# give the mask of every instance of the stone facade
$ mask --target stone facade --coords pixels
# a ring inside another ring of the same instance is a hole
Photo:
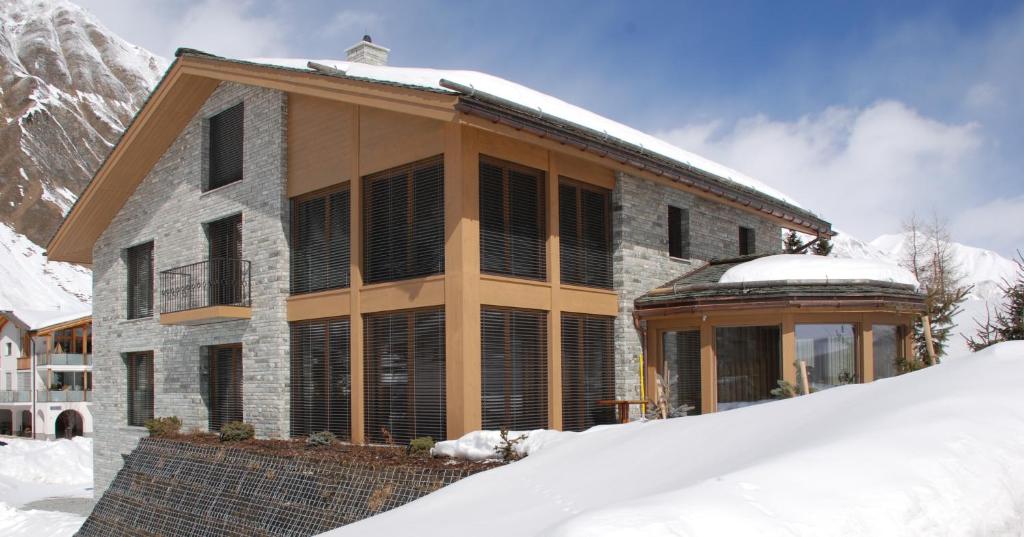
[[[244,418],[264,437],[288,436],[288,330],[285,300],[289,292],[288,205],[285,180],[286,99],[283,93],[268,89],[224,83],[216,90],[134,192],[94,246],[94,346],[95,490],[101,495],[122,465],[122,455],[132,451],[145,429],[127,426],[125,352],[154,351],[155,415],[181,417],[184,430],[207,427],[205,346],[242,342]],[[242,258],[251,261],[252,319],[199,326],[164,326],[159,323],[159,295],[155,296],[153,317],[127,320],[125,248],[150,241],[154,243],[155,273],[206,259],[208,247],[204,224],[235,214],[242,214]],[[204,193],[208,117],[244,101],[244,123],[243,180]]]
[[[615,322],[615,337],[617,398],[637,399],[640,395],[639,376],[639,357],[642,351],[641,342],[633,321],[633,304],[635,299],[652,289],[678,277],[705,260],[734,257],[739,254],[739,225],[755,229],[756,253],[781,251],[781,227],[757,215],[644,179],[618,172],[613,197],[613,255],[614,287],[619,295],[619,314]],[[690,259],[670,258],[667,221],[668,205],[689,210]]]

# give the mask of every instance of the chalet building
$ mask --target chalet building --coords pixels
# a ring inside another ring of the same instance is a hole
[[[66,438],[92,435],[92,416],[90,411],[92,382],[91,369],[91,318],[88,314],[32,311],[0,311],[0,435],[13,435],[42,439]]]
[[[348,50],[350,61],[234,60],[183,49],[49,244],[49,258],[92,265],[94,275],[96,490],[104,491],[151,416],[178,415],[186,428],[217,430],[228,421],[252,422],[259,437],[296,437],[327,429],[349,442],[404,443],[415,437],[452,438],[483,427],[579,429],[616,420],[616,408],[647,397],[674,361],[657,355],[643,362],[645,345],[665,334],[681,310],[653,309],[636,314],[634,300],[717,259],[779,252],[782,228],[830,237],[831,224],[750,178],[564,102],[482,73],[388,67],[386,49],[365,40]],[[773,369],[757,379],[791,378],[792,304],[785,320],[760,319],[783,332],[732,335],[728,340],[754,335],[765,349],[775,344]],[[689,317],[682,322],[687,331],[696,326],[696,367],[704,384],[702,411],[715,410],[715,366],[708,328]],[[866,346],[860,305],[854,322],[858,348]],[[868,308],[895,312],[883,297]],[[670,352],[659,343],[651,354]]]

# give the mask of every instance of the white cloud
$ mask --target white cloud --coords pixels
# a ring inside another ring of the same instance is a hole
[[[802,117],[794,121],[779,121],[760,116],[742,119],[730,124],[715,122],[690,125],[659,134],[664,138],[685,148],[718,160],[761,179],[792,196],[806,206],[853,234],[866,239],[898,230],[902,221],[913,212],[928,213],[934,211],[953,220],[979,197],[972,189],[981,170],[980,153],[984,142],[978,125],[945,123],[926,117],[904,104],[896,101],[881,101],[864,108],[831,107],[819,113]]]
[[[1008,256],[1012,255],[1016,250],[1024,250],[1024,195],[1014,197],[999,198],[965,210],[956,215],[950,226],[961,240],[968,244],[985,242],[988,247]]]

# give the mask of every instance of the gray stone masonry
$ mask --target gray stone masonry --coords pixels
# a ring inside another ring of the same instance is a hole
[[[640,339],[633,322],[633,301],[648,291],[683,274],[702,260],[737,256],[739,252],[739,225],[755,229],[756,253],[781,251],[781,227],[756,215],[647,180],[619,173],[613,195],[613,257],[614,287],[619,295],[619,313],[615,323],[617,398],[637,399],[640,395],[639,376],[639,357],[642,351]],[[668,243],[667,214],[669,205],[690,210],[690,259],[669,258]]]
[[[129,453],[146,433],[143,428],[127,426],[127,379],[124,353],[135,351],[154,351],[155,415],[181,417],[184,430],[207,428],[205,346],[241,342],[243,346],[243,385],[244,419],[254,425],[260,437],[286,437],[288,433],[289,370],[287,361],[289,340],[285,301],[289,290],[288,207],[285,185],[286,100],[281,91],[224,83],[216,90],[135,191],[94,246],[94,401],[92,409],[95,420],[95,496],[100,497],[122,465],[122,455]],[[206,260],[208,248],[204,224],[240,213],[242,217],[242,258],[251,261],[252,319],[199,326],[164,326],[159,323],[159,271]],[[208,117],[244,101],[243,180],[203,193]],[[127,321],[125,248],[153,240],[156,278],[153,317]]]

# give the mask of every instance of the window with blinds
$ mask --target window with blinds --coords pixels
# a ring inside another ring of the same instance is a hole
[[[233,305],[243,302],[243,265],[240,261],[242,257],[242,215],[238,214],[212,222],[207,225],[209,265],[209,279],[210,305]]]
[[[739,226],[739,255],[751,255],[755,253],[756,247],[755,229],[749,227]]]
[[[364,376],[365,434],[368,442],[406,444],[415,437],[430,436],[436,440],[446,438],[445,355],[445,317],[443,309],[424,309],[368,315],[364,316]]]
[[[559,188],[560,275],[563,283],[608,288],[612,288],[611,203],[611,191],[562,178]]]
[[[132,319],[148,317],[153,315],[154,293],[154,278],[153,241],[126,249],[127,278],[127,318]]]
[[[209,174],[207,184],[207,191],[241,180],[243,175],[244,115],[244,105],[240,103],[209,118]]]
[[[291,381],[290,436],[295,437],[307,436],[314,432],[329,431],[339,438],[348,441],[351,437],[351,423],[350,406],[351,394],[350,343],[350,323],[348,318],[296,322],[290,325],[291,341],[290,365]]]
[[[701,413],[700,330],[687,330],[685,331],[668,331],[663,333],[663,352],[665,364],[665,375],[664,380],[667,393],[668,407],[667,412],[670,417],[676,417],[688,415],[697,415]]]
[[[366,283],[392,281],[444,273],[444,172],[442,155],[364,177],[363,202],[363,218],[364,226],[363,243],[364,265],[363,276]]]
[[[224,424],[236,421],[243,421],[243,381],[242,344],[230,344],[208,347],[209,367],[209,419],[208,423],[210,432],[219,432]]]
[[[492,158],[481,156],[479,164],[480,242],[481,272],[544,280],[546,273],[545,172]]]
[[[690,218],[688,209],[670,206],[668,206],[668,213],[669,256],[676,258],[687,258],[691,257],[690,250]]]
[[[152,351],[126,353],[125,357],[127,376],[127,420],[129,426],[144,426],[146,421],[154,417],[154,376],[153,355]]]
[[[350,190],[347,186],[328,192],[292,199],[291,286],[291,294],[297,294],[350,287]]]
[[[548,395],[547,316],[545,312],[492,308],[483,308],[481,312],[481,351],[482,426],[486,430],[496,430],[504,427],[514,430],[529,430],[548,427]]]
[[[597,404],[600,400],[615,400],[615,376],[613,338],[614,318],[608,317],[563,313],[561,318],[562,346],[563,429],[581,431],[596,425],[615,423],[615,411],[613,406]]]

